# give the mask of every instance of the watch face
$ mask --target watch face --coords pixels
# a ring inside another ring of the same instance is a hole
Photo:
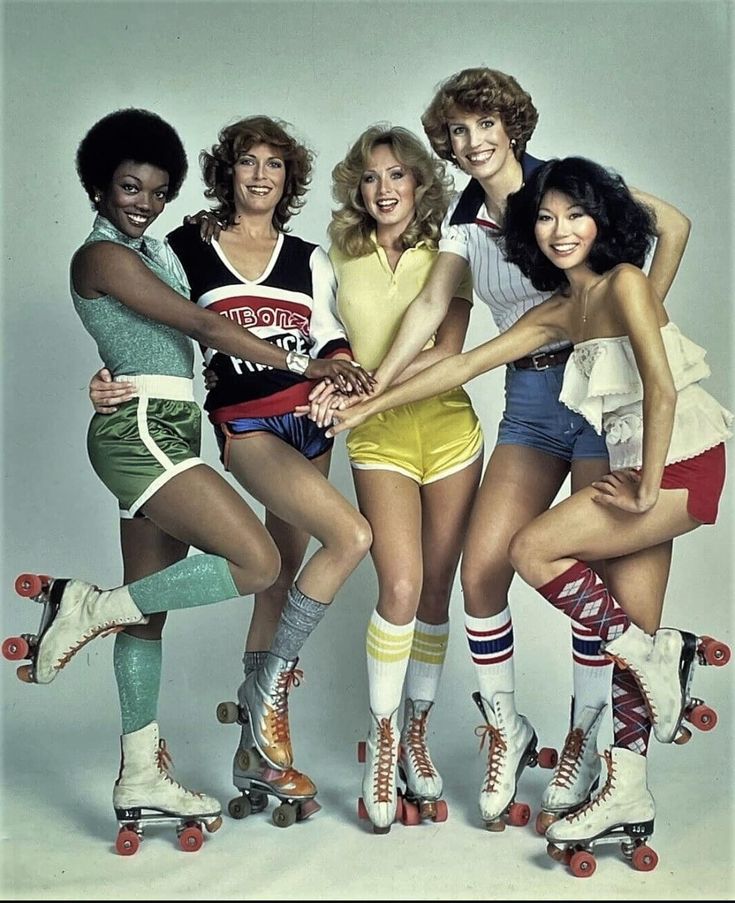
[[[292,351],[288,353],[286,361],[288,367],[290,371],[302,375],[306,372],[309,362],[309,357],[307,355]]]

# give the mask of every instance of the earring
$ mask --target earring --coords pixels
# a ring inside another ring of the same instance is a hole
[[[93,199],[95,204],[99,204],[101,200],[101,194],[98,192],[96,192]]]
[[[515,148],[517,144],[517,140],[514,138],[513,137],[510,141],[510,146],[513,148]]]

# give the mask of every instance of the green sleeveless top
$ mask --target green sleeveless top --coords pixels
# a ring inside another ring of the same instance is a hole
[[[111,295],[103,296],[93,299],[85,299],[77,293],[70,277],[70,291],[75,308],[85,328],[95,341],[102,361],[114,376],[149,374],[193,378],[194,347],[190,337],[170,327],[140,315]],[[84,245],[100,241],[110,241],[133,249],[152,272],[173,289],[189,300],[189,284],[180,262],[167,242],[149,238],[133,239],[123,234],[103,216],[97,214],[92,231],[86,239]]]

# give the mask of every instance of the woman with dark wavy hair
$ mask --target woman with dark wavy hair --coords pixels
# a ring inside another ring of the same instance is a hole
[[[725,474],[725,442],[734,417],[699,385],[710,373],[704,350],[682,334],[668,316],[649,279],[640,268],[654,233],[653,216],[633,198],[622,178],[583,158],[568,158],[539,167],[519,193],[510,198],[506,213],[504,242],[509,261],[517,264],[534,285],[553,290],[552,297],[530,310],[500,336],[471,351],[443,360],[402,384],[335,415],[341,421],[332,435],[382,411],[450,389],[552,341],[569,341],[573,347],[564,369],[560,400],[606,440],[611,471],[526,524],[510,541],[509,556],[515,571],[563,614],[601,638],[603,655],[613,663],[613,746],[605,752],[606,781],[593,801],[547,826],[546,836],[555,847],[584,846],[611,833],[627,840],[642,868],[653,868],[657,857],[643,844],[653,830],[655,806],[647,784],[646,754],[651,732],[663,743],[686,739],[689,731],[680,724],[691,703],[688,687],[695,653],[723,665],[730,654],[726,646],[674,629],[659,629],[673,539],[716,520]],[[582,849],[576,863],[582,875],[595,866]],[[606,560],[604,582],[589,563]]]
[[[388,832],[397,814],[409,825],[426,816],[441,822],[446,816],[442,779],[429,753],[427,724],[436,699],[449,636],[449,602],[467,522],[482,469],[483,434],[467,393],[460,387],[415,404],[403,406],[372,419],[352,431],[346,442],[359,506],[374,532],[371,552],[378,579],[378,599],[367,628],[366,645],[370,714],[362,789],[363,805],[376,833]],[[357,358],[370,370],[379,366],[407,306],[426,281],[436,258],[440,224],[448,206],[450,183],[443,162],[434,158],[417,136],[403,128],[379,123],[364,130],[332,172],[332,193],[338,204],[328,230],[333,243],[329,252],[337,279],[337,310]],[[473,299],[469,272],[456,290],[444,321],[398,379],[403,379],[462,349]],[[331,386],[311,392],[316,416],[324,422]],[[398,805],[397,772],[407,784],[400,809]],[[403,718],[398,712],[405,691]]]
[[[205,407],[214,426],[223,466],[265,509],[265,525],[275,541],[282,565],[277,581],[257,593],[243,656],[245,678],[238,690],[238,703],[219,706],[217,717],[243,725],[233,764],[233,783],[247,795],[251,788],[268,788],[281,797],[305,800],[317,792],[312,780],[295,770],[288,714],[288,689],[299,681],[298,658],[305,641],[320,622],[341,586],[367,553],[372,539],[368,522],[328,480],[333,440],[325,437],[325,427],[293,413],[296,406],[307,403],[313,379],[323,376],[336,385],[369,387],[365,371],[355,366],[349,342],[336,313],[334,272],[324,249],[289,233],[290,219],[302,208],[311,177],[313,153],[290,133],[285,123],[267,116],[252,116],[223,127],[214,146],[199,155],[207,196],[215,202],[209,224],[217,218],[224,227],[209,243],[200,237],[209,225],[189,222],[167,236],[189,278],[191,300],[201,309],[215,312],[286,357],[285,368],[264,367],[246,356],[230,356],[202,344],[209,377]],[[116,402],[102,379],[94,379],[90,391],[98,411]],[[307,545],[313,536],[320,545],[304,564]],[[237,812],[249,804],[238,799],[230,804]],[[299,808],[300,818],[320,807]]]
[[[529,720],[517,711],[514,666],[514,633],[508,594],[514,574],[507,548],[514,533],[550,505],[569,475],[573,491],[604,475],[608,468],[605,445],[581,416],[570,413],[558,399],[563,369],[572,347],[560,339],[508,363],[503,414],[470,519],[460,564],[466,635],[479,691],[473,695],[484,717],[480,732],[490,740],[479,797],[480,813],[487,827],[501,831],[509,816],[523,764],[532,760],[537,736]],[[507,200],[542,163],[525,150],[539,118],[531,97],[512,76],[494,69],[478,67],[462,70],[441,83],[421,120],[434,151],[470,177],[466,187],[455,195],[442,222],[438,256],[428,280],[407,309],[394,340],[376,373],[376,392],[382,391],[420,350],[446,314],[454,291],[469,263],[475,297],[488,306],[499,332],[507,329],[528,310],[550,296],[532,285],[515,264],[505,261],[500,243]],[[558,814],[582,804],[600,773],[595,739],[609,703],[610,670],[599,650],[599,638],[575,624],[572,629],[573,695],[569,729],[558,764],[542,800],[544,809]],[[663,299],[673,280],[688,237],[688,219],[670,205],[640,191],[636,195],[656,210],[657,242],[648,273],[655,292]]]

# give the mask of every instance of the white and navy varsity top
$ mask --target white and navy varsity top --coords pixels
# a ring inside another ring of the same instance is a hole
[[[259,279],[249,281],[231,265],[216,240],[209,245],[202,241],[197,225],[183,225],[169,234],[168,241],[183,264],[191,287],[191,300],[200,306],[226,316],[250,330],[257,336],[286,350],[309,354],[312,358],[328,358],[340,352],[351,354],[350,346],[336,313],[336,282],[331,263],[322,247],[281,232],[270,260]],[[291,412],[297,404],[305,404],[313,382],[300,375],[244,360],[207,348],[202,349],[207,366],[217,374],[218,384],[208,394],[204,406],[212,423],[222,423],[244,417],[265,417]]]
[[[501,244],[502,228],[491,219],[486,207],[484,189],[477,180],[471,179],[465,188],[453,197],[442,224],[439,251],[457,254],[469,263],[472,275],[473,291],[490,309],[494,321],[501,333],[508,329],[526,312],[548,298],[553,292],[542,292],[534,288],[530,280],[523,275],[518,267],[505,260]],[[545,162],[524,153],[521,158],[524,180]],[[542,347],[542,351],[556,350],[569,342],[555,342]]]

